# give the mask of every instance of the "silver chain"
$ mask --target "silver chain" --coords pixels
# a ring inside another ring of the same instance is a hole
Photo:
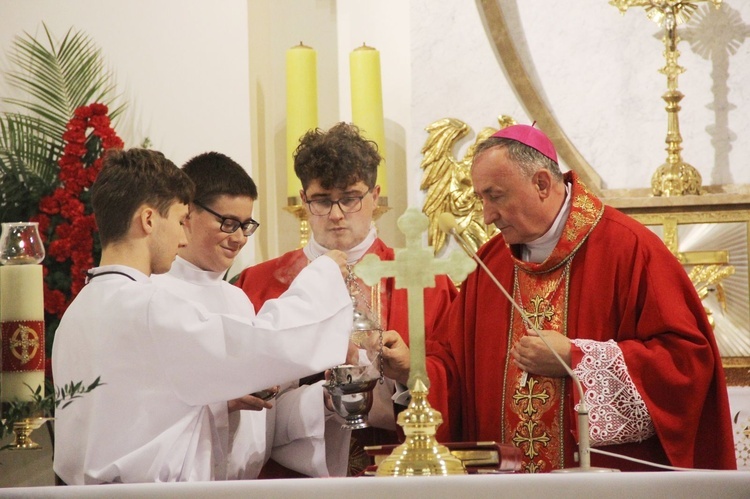
[[[353,271],[353,265],[349,264],[346,264],[346,268],[348,273],[345,282],[354,306],[356,307],[358,303],[356,296],[361,296],[370,318],[373,320],[379,335],[379,352],[378,356],[379,360],[379,383],[384,384],[383,341],[383,330],[380,324],[379,317],[375,317],[374,313],[369,302],[365,296],[363,290],[361,289]]]

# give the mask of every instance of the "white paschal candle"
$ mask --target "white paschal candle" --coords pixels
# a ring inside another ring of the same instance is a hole
[[[43,279],[42,266],[38,264],[21,264],[0,266],[0,321],[2,329],[2,360],[0,376],[0,401],[5,402],[32,400],[32,391],[41,386],[44,395],[45,360]]]

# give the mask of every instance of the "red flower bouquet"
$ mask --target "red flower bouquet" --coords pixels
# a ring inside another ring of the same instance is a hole
[[[96,225],[90,202],[89,190],[101,168],[101,156],[104,151],[111,148],[123,148],[123,143],[111,126],[107,105],[96,103],[76,109],[63,134],[64,150],[58,162],[59,168],[58,187],[49,195],[40,200],[38,213],[32,220],[39,222],[41,236],[47,247],[47,253],[44,263],[44,299],[46,330],[46,344],[50,347],[60,318],[72,300],[81,290],[85,282],[85,272],[97,263],[101,254]]]

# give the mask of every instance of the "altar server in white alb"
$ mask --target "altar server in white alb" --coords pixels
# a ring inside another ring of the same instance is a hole
[[[311,263],[288,293],[253,317],[211,312],[205,305],[187,299],[151,282],[150,275],[168,272],[179,248],[187,243],[183,228],[195,187],[189,177],[159,152],[140,149],[124,151],[107,151],[102,169],[92,188],[92,201],[102,244],[101,266],[89,271],[89,281],[64,314],[56,334],[52,357],[54,376],[58,383],[91,382],[99,375],[104,384],[56,413],[55,473],[67,484],[205,480],[225,477],[226,454],[217,407],[256,391],[345,362],[352,315],[352,304],[344,284],[345,260],[341,252],[331,252]]]
[[[241,166],[224,154],[209,152],[191,158],[181,169],[193,180],[196,189],[185,226],[187,245],[178,249],[178,255],[169,273],[152,276],[154,283],[188,299],[200,302],[211,312],[236,314],[251,318],[255,316],[255,309],[243,291],[224,280],[225,274],[259,225],[252,217],[253,205],[259,194],[255,183]],[[227,469],[227,479],[255,479],[269,457],[291,469],[310,476],[329,476],[325,442],[325,423],[328,418],[336,419],[335,414],[325,409],[323,382],[300,386],[296,381],[282,387],[277,397],[271,402],[249,395],[226,404],[220,402],[211,407],[218,427],[227,436],[220,439],[223,446],[228,446],[229,459]],[[266,313],[261,308],[259,315]]]

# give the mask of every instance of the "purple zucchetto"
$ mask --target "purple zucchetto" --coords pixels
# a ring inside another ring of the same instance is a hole
[[[549,138],[541,131],[532,126],[519,124],[504,128],[493,134],[492,137],[505,138],[515,140],[536,150],[556,163],[558,162],[555,149]]]

